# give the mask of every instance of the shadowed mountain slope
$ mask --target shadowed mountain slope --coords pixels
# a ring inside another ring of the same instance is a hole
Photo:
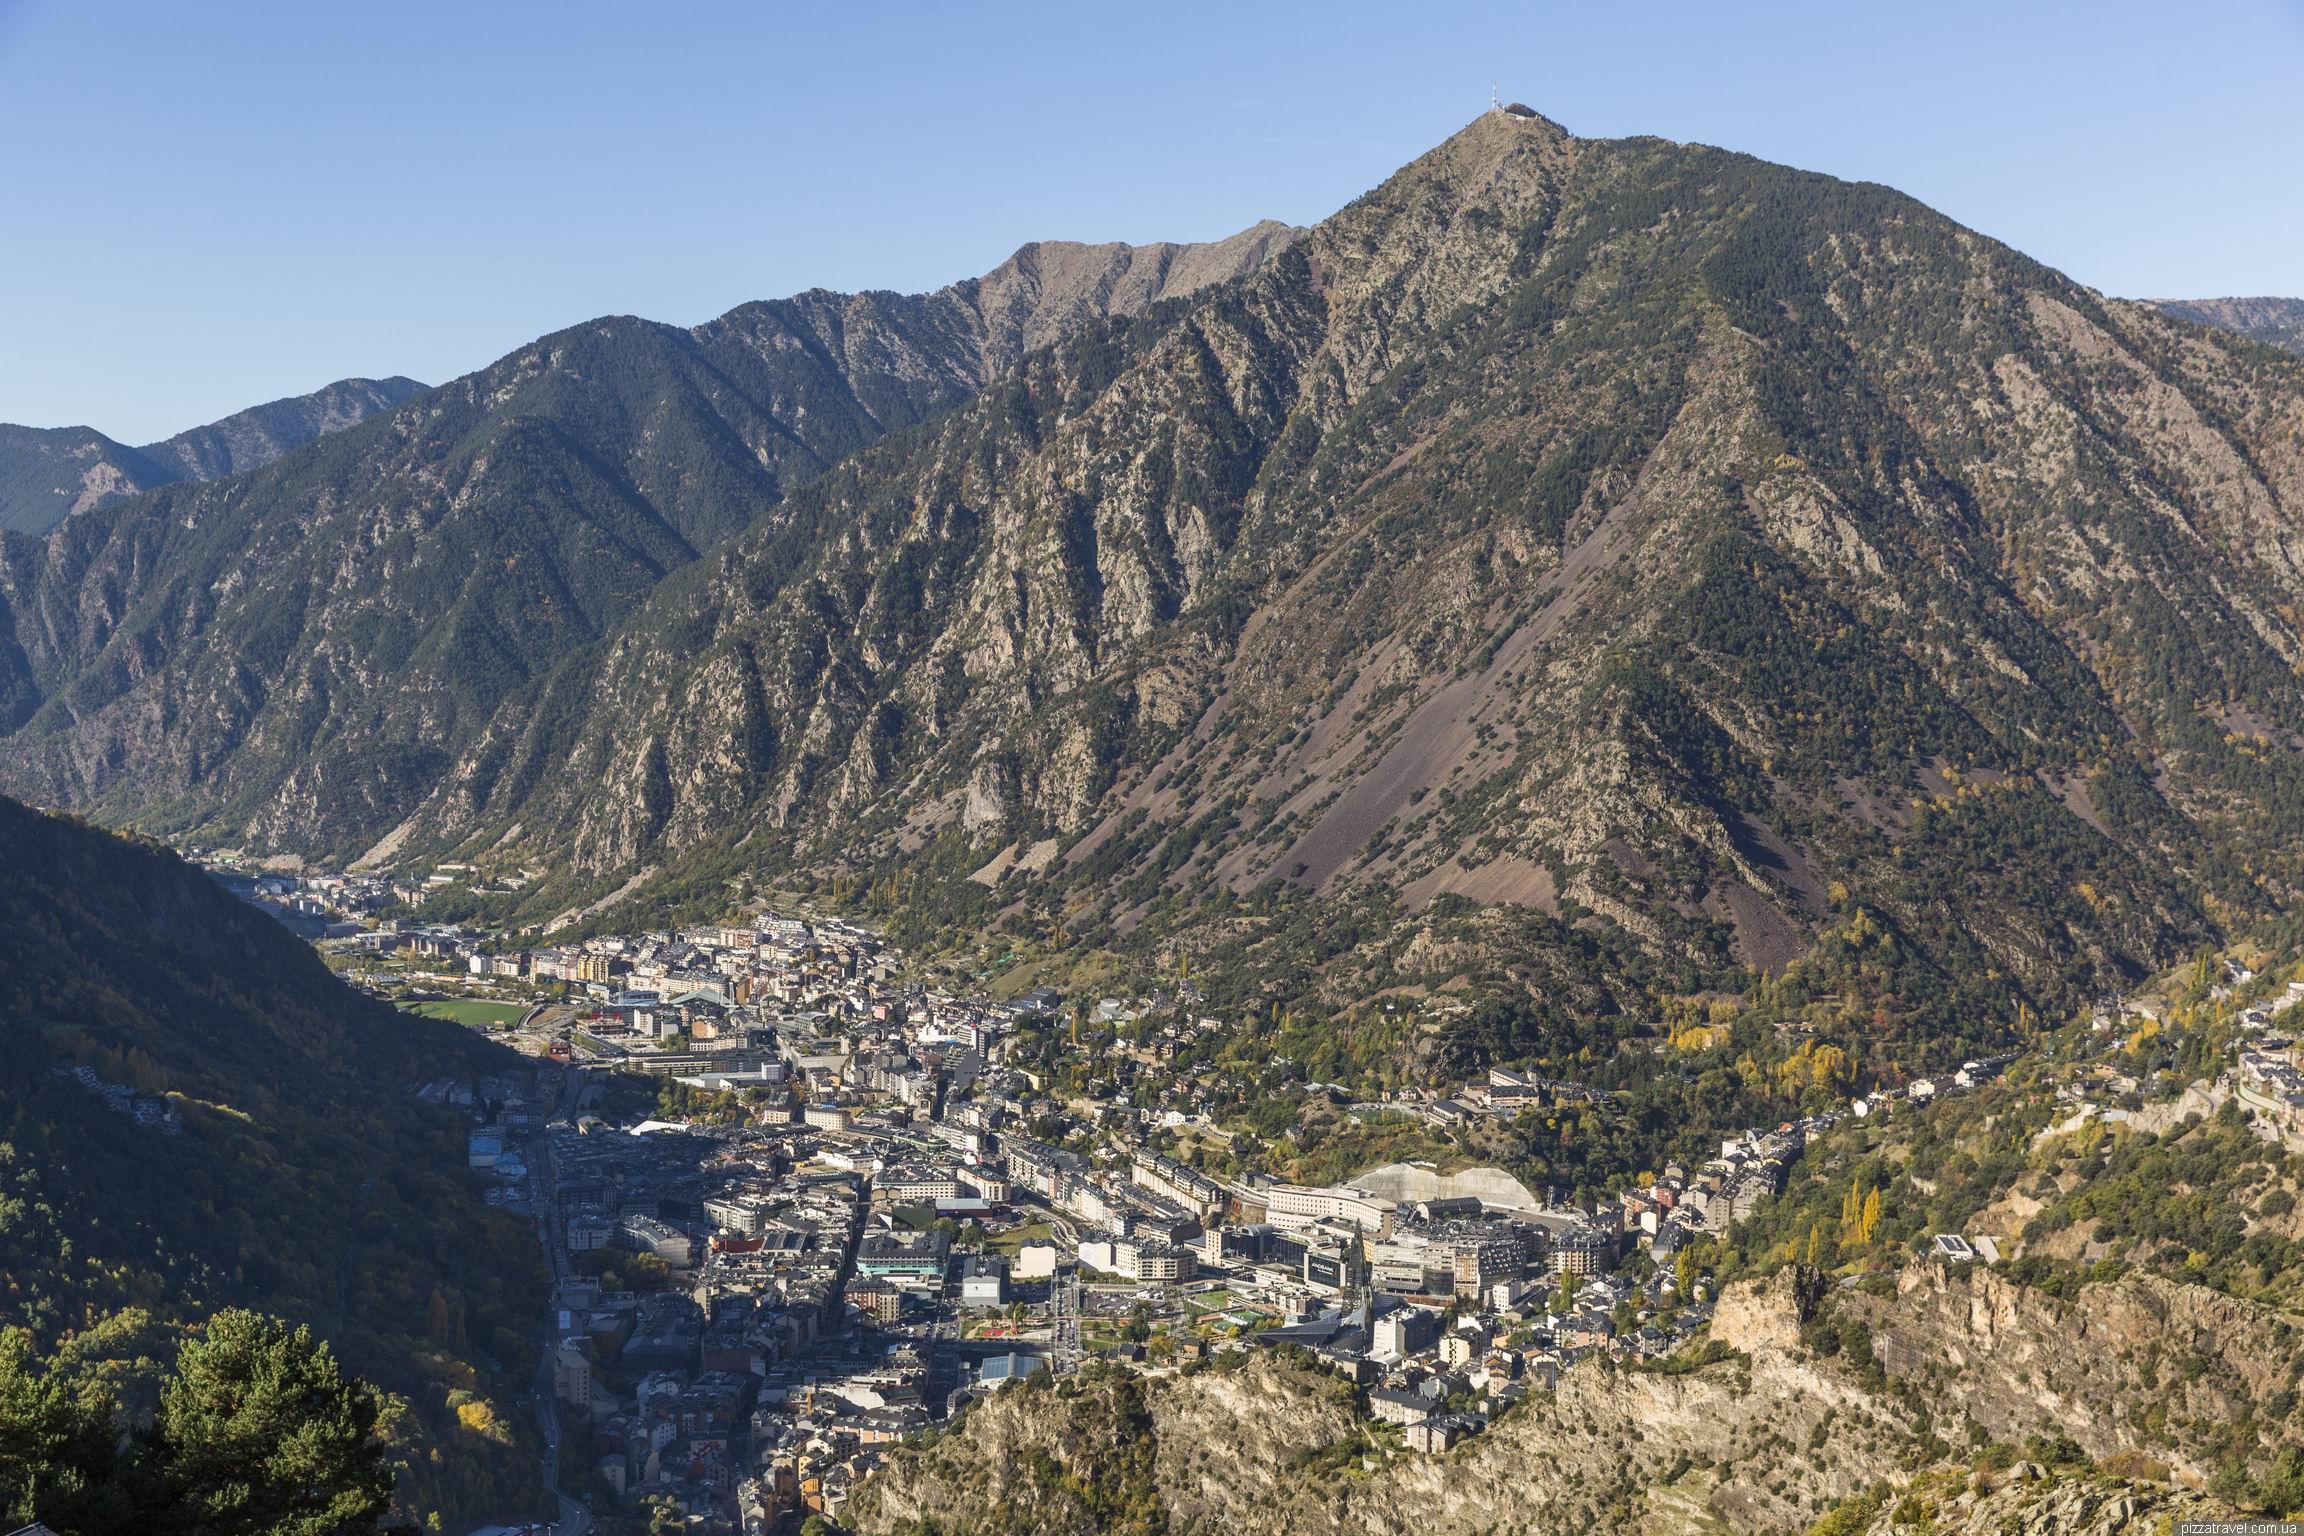
[[[517,1431],[534,1365],[532,1324],[545,1299],[545,1271],[527,1222],[486,1207],[465,1171],[463,1117],[416,1101],[424,1081],[530,1068],[459,1027],[403,1014],[346,987],[286,928],[168,852],[0,799],[0,1273],[0,1326],[31,1328],[42,1341],[123,1328],[135,1354],[165,1352],[118,1314],[137,1309],[164,1327],[244,1304],[313,1325],[354,1369],[412,1404],[395,1436],[413,1453],[402,1500],[458,1529],[537,1498],[532,1449]],[[506,1429],[483,1435],[460,1421],[448,1393],[461,1380]]]

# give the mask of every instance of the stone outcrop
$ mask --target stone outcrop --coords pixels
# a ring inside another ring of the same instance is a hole
[[[2066,1435],[2097,1459],[2135,1450],[2167,1461],[2178,1480],[2201,1487],[2216,1471],[2217,1442],[2228,1425],[2260,1418],[2278,1425],[2263,1409],[2292,1379],[2298,1344],[2293,1327],[2256,1305],[2208,1289],[2142,1273],[2081,1287],[2075,1299],[2062,1300],[2011,1282],[1987,1267],[1961,1271],[1921,1262],[1902,1272],[1893,1300],[1851,1292],[1834,1299],[1835,1314],[1860,1319],[1869,1331],[1871,1348],[1890,1376],[1924,1383],[1998,1439],[2015,1444],[2032,1435]]]
[[[1134,1490],[1178,1536],[1367,1536],[1410,1529],[1445,1536],[1562,1531],[1798,1533],[1839,1504],[1886,1489],[1872,1531],[1908,1528],[1926,1511],[1941,1534],[2072,1531],[2109,1536],[2159,1529],[2158,1521],[2230,1514],[2228,1507],[2181,1486],[2199,1467],[2170,1464],[2146,1411],[2163,1400],[2204,1416],[2246,1411],[2244,1398],[2150,1385],[2142,1362],[2196,1347],[2262,1359],[2249,1388],[2269,1383],[2293,1354],[2270,1349],[2278,1325],[2245,1304],[2153,1280],[2092,1285],[2070,1313],[1995,1276],[1915,1266],[1889,1296],[1821,1288],[1817,1274],[1792,1269],[1726,1290],[1711,1335],[1736,1352],[1694,1369],[1632,1369],[1585,1363],[1443,1456],[1388,1454],[1362,1431],[1337,1380],[1267,1353],[1183,1375],[1009,1392],[978,1410],[930,1450],[899,1452],[845,1518],[869,1536],[927,1521],[956,1536],[998,1531],[1028,1490],[1047,1529],[1097,1532],[1112,1512],[1047,1501],[1048,1490],[1109,1483],[1110,1465],[1130,1467]],[[2044,1469],[2027,1461],[1972,1475],[1960,1463],[1915,1461],[1918,1445],[1971,1447],[1978,1423],[2004,1447],[2063,1432],[2108,1464],[2147,1469],[2130,1478]],[[1884,1377],[1846,1355],[1813,1355],[1801,1342],[1807,1321],[1867,1329]],[[1023,1472],[1051,1457],[1065,1477]]]

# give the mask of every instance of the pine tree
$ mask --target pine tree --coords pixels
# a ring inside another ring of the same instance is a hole
[[[201,1335],[186,1343],[163,1394],[149,1441],[149,1462],[168,1494],[151,1529],[200,1536],[360,1536],[377,1531],[389,1505],[395,1474],[377,1432],[382,1404],[372,1386],[343,1376],[329,1348],[304,1329],[239,1309],[212,1316]]]
[[[41,1520],[63,1530],[123,1528],[117,1434],[108,1402],[88,1384],[70,1381],[34,1360],[28,1331],[0,1330],[0,1526],[11,1528]]]

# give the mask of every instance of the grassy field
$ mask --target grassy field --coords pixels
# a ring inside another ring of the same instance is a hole
[[[527,1011],[524,1005],[476,999],[425,1002],[413,1005],[410,1011],[432,1018],[446,1020],[470,1027],[502,1026],[516,1023]]]
[[[989,1236],[985,1244],[987,1251],[1013,1258],[1026,1242],[1049,1240],[1053,1229],[1049,1223],[1043,1221],[1026,1223]]]

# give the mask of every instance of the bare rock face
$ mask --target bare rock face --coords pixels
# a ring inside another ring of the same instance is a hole
[[[1869,1327],[1872,1350],[1892,1377],[1938,1381],[1957,1393],[1966,1413],[2001,1441],[2017,1442],[2035,1434],[2064,1434],[2097,1459],[2132,1450],[2167,1460],[2178,1478],[2199,1487],[2215,1472],[2219,1430],[2258,1417],[2261,1406],[2288,1385],[2295,1349],[2291,1330],[2262,1308],[2215,1291],[2141,1273],[2085,1287],[2069,1302],[2014,1284],[1987,1268],[1960,1273],[1922,1262],[1904,1271],[1893,1302],[1852,1293],[1833,1302]],[[2139,1415],[2148,1412],[2161,1433],[2140,1431]]]
[[[1801,1344],[1800,1330],[1813,1314],[1822,1295],[1822,1280],[1814,1271],[1789,1265],[1764,1282],[1731,1285],[1718,1300],[1710,1336],[1727,1346],[1749,1352],[1797,1350]]]
[[[2072,1310],[1993,1277],[1916,1266],[1892,1296],[1820,1289],[1817,1275],[1793,1270],[1727,1288],[1711,1336],[1735,1352],[1690,1370],[1579,1365],[1443,1456],[1390,1455],[1360,1432],[1337,1380],[1265,1353],[1179,1376],[1090,1380],[1011,1391],[976,1409],[931,1450],[899,1452],[842,1517],[867,1536],[932,1526],[958,1536],[1032,1528],[1096,1533],[1154,1517],[1173,1532],[1283,1536],[1369,1536],[1392,1532],[1798,1533],[1835,1508],[1879,1536],[1920,1527],[1955,1536],[2072,1532],[2125,1536],[2177,1519],[2230,1517],[2229,1507],[2179,1485],[2198,1468],[2170,1464],[2149,1408],[2166,1402],[2165,1426],[2183,1440],[2249,1410],[2241,1396],[2170,1395],[2147,1379],[2145,1361],[2198,1347],[2263,1358],[2252,1385],[2274,1379],[2273,1320],[2245,1304],[2148,1281],[2090,1285]],[[2064,1434],[2130,1476],[2047,1468],[2005,1454],[2028,1436]],[[1866,1330],[1884,1374],[1803,1348],[1801,1327],[1809,1320]],[[1919,1445],[1967,1447],[1979,1422],[2001,1443],[2000,1460],[1978,1466],[1914,1457]]]
[[[993,271],[949,290],[973,306],[983,330],[984,369],[987,380],[1031,352],[1056,344],[1098,319],[1135,315],[1164,300],[1182,298],[1259,267],[1305,232],[1269,219],[1221,240],[1195,244],[1160,242],[1141,246],[1050,241],[1028,243]]]

